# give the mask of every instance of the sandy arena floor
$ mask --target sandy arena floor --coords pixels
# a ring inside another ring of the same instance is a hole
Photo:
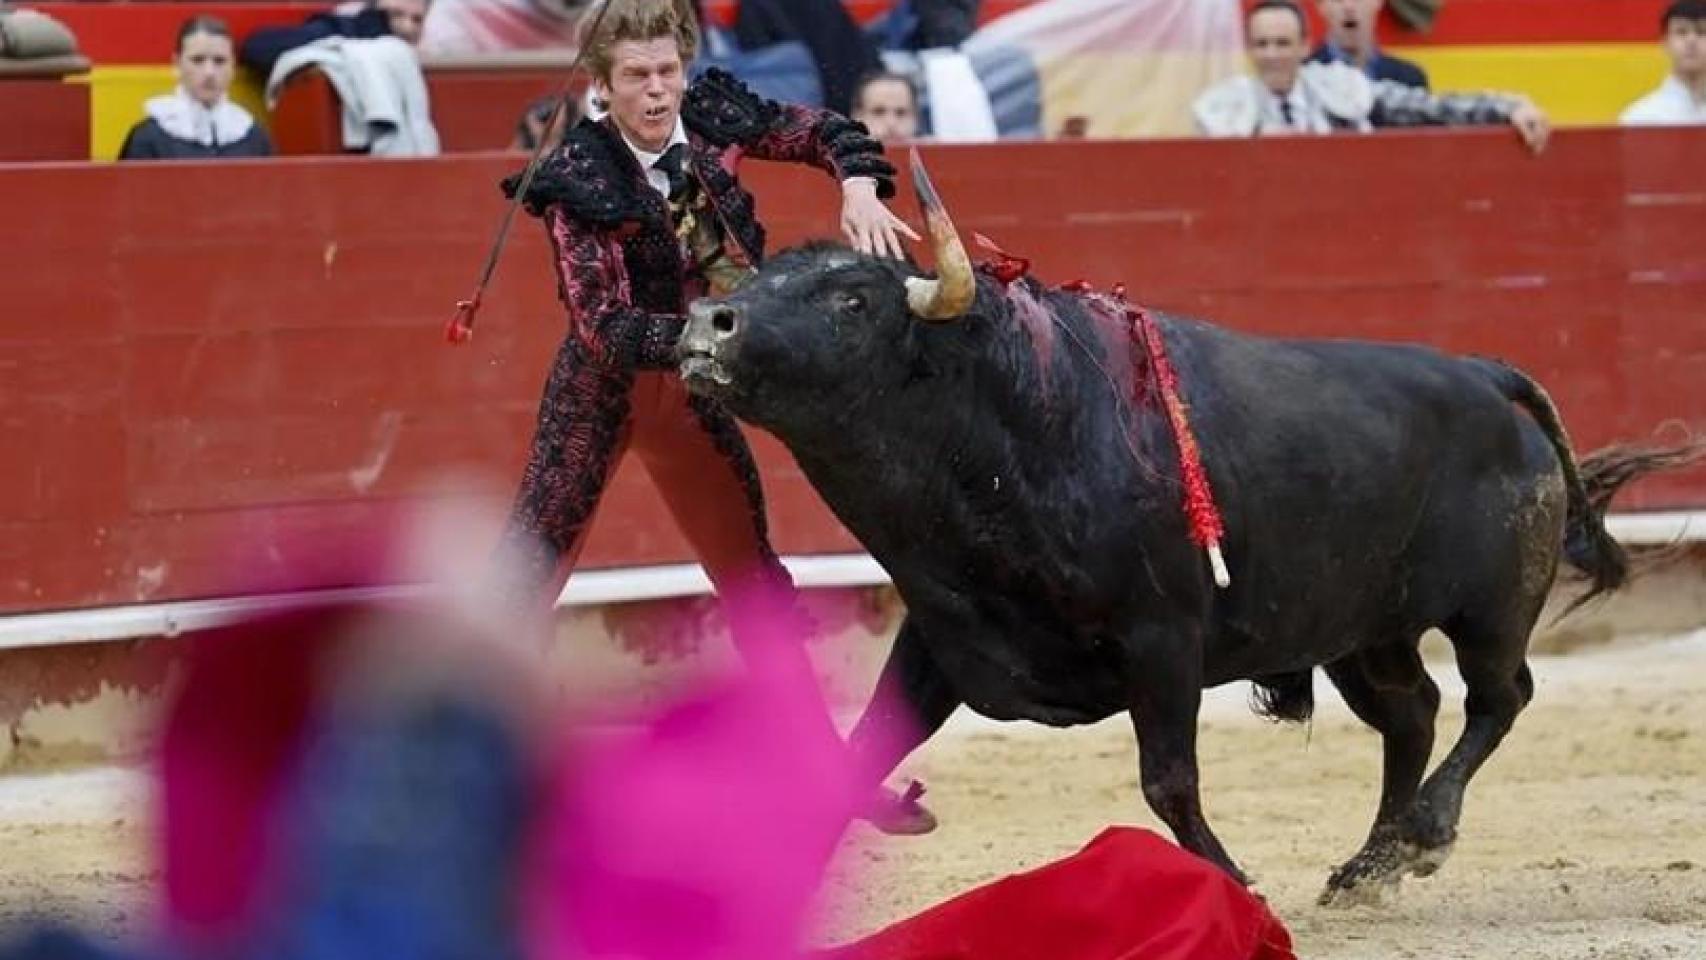
[[[1396,901],[1378,908],[1327,910],[1313,903],[1330,868],[1357,848],[1368,827],[1378,786],[1379,740],[1352,718],[1323,679],[1316,684],[1321,704],[1312,728],[1273,726],[1248,714],[1243,685],[1214,692],[1205,708],[1202,743],[1206,806],[1212,823],[1295,934],[1301,958],[1400,958],[1516,960],[1636,960],[1640,958],[1706,958],[1706,636],[1705,632],[1681,639],[1535,659],[1537,699],[1472,786],[1456,854],[1434,879],[1407,881]],[[1069,733],[960,717],[906,771],[924,780],[943,826],[925,838],[885,838],[860,825],[850,837],[825,906],[825,938],[839,941],[907,916],[977,884],[1069,854],[1111,822],[1157,827],[1137,792],[1131,731],[1123,719]],[[142,785],[132,773],[106,770],[0,779],[0,931],[37,916],[71,919],[115,936],[145,930],[151,878],[142,844]],[[1461,719],[1455,673],[1448,667],[1435,672],[1448,701],[1437,750],[1447,749]]]

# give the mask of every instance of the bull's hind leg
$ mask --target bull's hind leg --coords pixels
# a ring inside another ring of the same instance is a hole
[[[1464,729],[1450,753],[1429,776],[1403,826],[1404,839],[1418,848],[1419,860],[1411,870],[1419,876],[1428,876],[1442,865],[1454,844],[1467,784],[1501,742],[1533,695],[1533,679],[1526,661],[1527,640],[1538,611],[1538,603],[1533,611],[1488,622],[1465,615],[1446,625],[1445,631],[1454,644],[1458,668],[1466,689]]]
[[[1403,840],[1402,828],[1416,798],[1433,746],[1436,720],[1440,699],[1438,688],[1425,671],[1415,640],[1366,649],[1328,665],[1325,669],[1354,713],[1383,736],[1383,774],[1381,798],[1370,834],[1359,852],[1334,871],[1318,901],[1324,905],[1342,905],[1378,900],[1384,888],[1397,883],[1414,862],[1417,849]]]

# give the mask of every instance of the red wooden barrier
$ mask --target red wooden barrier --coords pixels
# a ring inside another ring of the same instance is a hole
[[[205,596],[226,588],[233,567],[337,551],[340,536],[420,496],[419,485],[449,467],[472,465],[497,473],[488,501],[502,503],[519,467],[548,357],[563,325],[537,224],[521,220],[472,345],[445,347],[439,332],[453,302],[468,293],[503,205],[495,182],[521,165],[519,156],[483,155],[425,160],[315,159],[119,166],[39,166],[0,170],[6,299],[0,329],[0,610],[15,611]],[[1563,131],[1543,158],[1530,157],[1507,132],[1437,132],[1340,139],[1042,144],[931,148],[928,158],[959,223],[1033,259],[1042,278],[1128,284],[1135,299],[1258,331],[1418,340],[1506,356],[1551,388],[1581,449],[1647,435],[1669,418],[1706,430],[1706,249],[1698,242],[1706,198],[1697,181],[1706,130]],[[690,559],[635,466],[621,471],[584,558],[593,567]],[[856,550],[772,439],[757,437],[779,548],[790,554]],[[779,245],[833,232],[836,196],[820,173],[751,162],[746,172]],[[1706,470],[1639,484],[1620,508],[1706,507]]]
[[[511,143],[524,110],[536,99],[562,91],[573,54],[531,54],[433,59],[424,64],[434,120],[444,151],[459,152],[501,149]],[[575,88],[584,91],[584,78]]]
[[[466,152],[504,149],[510,144],[525,108],[539,97],[559,93],[573,57],[532,52],[524,54],[434,59],[424,64],[433,123],[445,152]],[[308,68],[295,74],[285,83],[271,117],[271,132],[280,155],[333,155],[345,152],[342,145],[341,105],[335,91],[318,70]]]
[[[343,154],[339,96],[320,70],[309,68],[294,73],[283,84],[270,117],[270,134],[276,152],[281,156],[334,155]]]
[[[56,57],[43,61],[0,62],[0,131],[0,162],[31,161],[76,161],[88,159],[90,149],[90,89],[86,83],[67,83],[65,77],[86,71],[89,63],[80,57]]]

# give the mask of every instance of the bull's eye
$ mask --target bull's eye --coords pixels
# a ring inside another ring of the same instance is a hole
[[[839,307],[842,313],[855,316],[863,314],[866,304],[864,297],[855,293],[842,294],[839,300]]]

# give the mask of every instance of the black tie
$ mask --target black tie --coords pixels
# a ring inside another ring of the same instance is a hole
[[[679,202],[686,191],[690,181],[683,168],[687,149],[686,143],[677,143],[668,148],[662,156],[654,163],[654,167],[666,173],[669,185],[668,196],[671,203]]]
[[[1292,105],[1288,98],[1281,98],[1280,105],[1283,119],[1287,127],[1291,128],[1295,127],[1295,123]]]

